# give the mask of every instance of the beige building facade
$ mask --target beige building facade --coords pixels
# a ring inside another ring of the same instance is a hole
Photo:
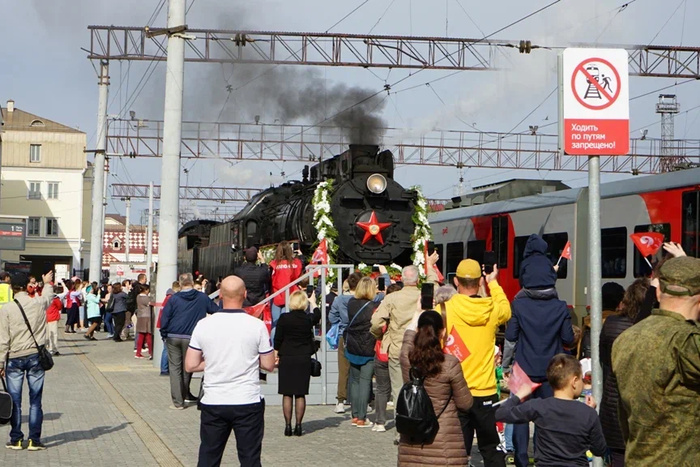
[[[27,218],[26,229],[26,245],[24,251],[2,251],[2,262],[28,263],[32,274],[39,275],[53,268],[60,277],[77,274],[82,277],[85,268],[89,267],[92,190],[92,166],[86,161],[86,133],[16,108],[13,101],[8,101],[7,106],[2,109],[0,176],[2,184],[0,192],[0,214],[6,216],[23,216]]]

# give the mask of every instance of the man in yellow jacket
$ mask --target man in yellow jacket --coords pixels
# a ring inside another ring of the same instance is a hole
[[[498,401],[494,356],[495,337],[499,326],[504,325],[511,317],[510,303],[497,280],[499,270],[495,264],[493,272],[483,277],[481,266],[474,259],[461,260],[453,282],[459,291],[445,304],[446,312],[446,327],[448,334],[454,329],[468,348],[468,355],[461,363],[464,375],[475,402],[468,413],[459,413],[465,443],[469,451],[476,431],[479,449],[486,467],[505,466],[504,455],[496,449],[500,441],[496,428],[495,411],[493,404]],[[483,297],[478,294],[485,281],[488,286],[491,296]]]
[[[0,273],[0,307],[1,307],[10,302],[13,301],[13,293],[10,282],[10,274],[4,271]]]

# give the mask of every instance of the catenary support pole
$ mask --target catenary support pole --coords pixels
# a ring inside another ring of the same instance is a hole
[[[589,232],[589,298],[591,322],[590,340],[591,344],[593,394],[597,404],[601,403],[603,386],[602,379],[602,369],[600,363],[600,357],[599,338],[602,326],[602,263],[600,213],[600,156],[589,156],[589,220],[588,224]],[[596,458],[594,462],[594,467],[603,467],[602,459]]]
[[[125,240],[125,260],[127,263],[130,262],[130,222],[131,218],[130,214],[131,208],[131,201],[130,197],[126,197],[126,217]]]
[[[177,277],[177,253],[179,214],[180,159],[181,144],[184,74],[185,39],[181,34],[171,34],[168,39],[167,50],[165,99],[164,109],[163,142],[159,230],[159,246],[156,303],[162,303],[169,287]],[[169,0],[167,28],[171,29],[185,26],[185,0]],[[159,365],[159,357],[162,347],[162,341],[156,336],[154,349],[155,353],[153,363],[155,367]],[[156,317],[159,310],[156,306]]]
[[[149,185],[149,196],[147,234],[146,242],[145,244],[147,249],[146,252],[146,272],[148,280],[148,283],[151,283],[152,262],[153,230],[153,211],[154,207],[153,190],[153,182],[151,181]]]
[[[103,241],[102,236],[104,221],[104,205],[103,197],[105,182],[105,157],[107,126],[107,114],[109,79],[109,63],[105,60],[100,63],[100,75],[98,83],[98,101],[96,150],[94,158],[92,197],[92,213],[90,247],[89,276],[90,283],[95,281],[99,282],[101,278]]]

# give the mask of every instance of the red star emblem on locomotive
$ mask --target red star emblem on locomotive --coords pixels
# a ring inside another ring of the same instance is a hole
[[[369,221],[365,222],[357,222],[356,225],[361,229],[365,231],[364,237],[362,241],[362,245],[366,244],[371,238],[375,238],[379,243],[383,245],[384,241],[381,232],[390,226],[391,226],[391,222],[385,223],[378,222],[376,212],[372,211]]]

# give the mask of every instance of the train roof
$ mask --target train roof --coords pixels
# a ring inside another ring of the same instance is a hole
[[[446,221],[456,218],[470,217],[533,209],[544,207],[572,204],[576,202],[586,187],[575,188],[500,201],[442,211],[430,214],[430,220],[434,222]],[[631,195],[640,193],[692,186],[700,184],[700,168],[696,168],[662,174],[640,177],[635,177],[623,180],[601,184],[601,199]]]

